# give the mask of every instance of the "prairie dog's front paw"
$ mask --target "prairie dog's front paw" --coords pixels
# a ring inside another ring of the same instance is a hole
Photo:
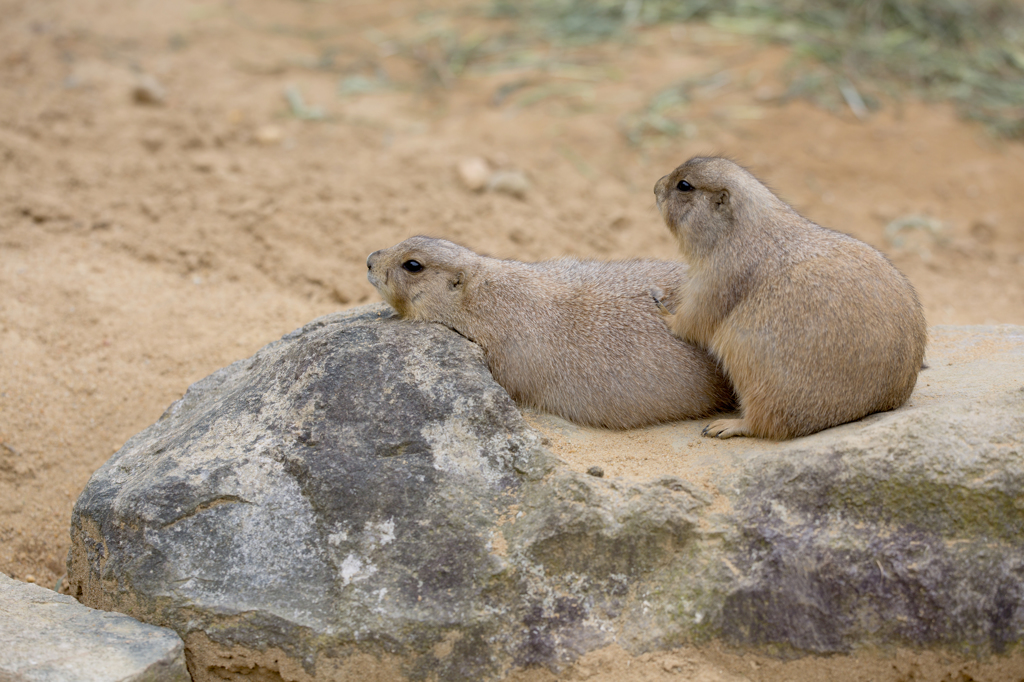
[[[673,315],[674,311],[668,307],[663,289],[656,286],[650,288],[650,293],[658,310],[662,315],[667,317]]]
[[[754,436],[744,419],[720,419],[709,423],[702,431],[702,435],[715,438],[724,439],[736,436]]]

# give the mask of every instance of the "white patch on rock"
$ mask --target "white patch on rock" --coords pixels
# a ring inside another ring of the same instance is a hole
[[[377,533],[379,533],[379,542],[382,547],[394,541],[396,537],[394,533],[395,525],[393,518],[389,518],[387,521],[377,524],[373,524]]]
[[[343,561],[341,567],[341,574],[343,581],[343,587],[353,582],[364,580],[377,571],[377,567],[372,564],[366,563],[359,557],[353,553],[348,555]]]
[[[441,424],[432,423],[425,426],[421,432],[424,438],[432,446],[434,468],[439,471],[451,474],[472,475],[482,473],[481,459],[479,451],[479,443],[470,434],[461,420],[451,419]]]

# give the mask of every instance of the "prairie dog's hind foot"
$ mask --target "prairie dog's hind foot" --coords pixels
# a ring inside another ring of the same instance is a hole
[[[702,435],[709,437],[716,437],[720,439],[729,438],[735,436],[751,436],[755,435],[750,428],[745,419],[720,419],[712,422],[705,427],[702,431]]]

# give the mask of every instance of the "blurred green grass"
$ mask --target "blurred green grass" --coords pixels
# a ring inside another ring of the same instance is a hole
[[[845,102],[859,117],[878,104],[879,98],[895,98],[909,89],[922,97],[954,102],[963,116],[983,122],[1000,135],[1024,138],[1024,2],[1017,0],[781,0],[772,3],[753,0],[491,0],[490,14],[515,20],[523,32],[557,43],[576,44],[627,38],[636,27],[667,22],[703,21],[720,28],[792,46],[795,58],[789,69],[789,97],[806,97],[833,108]]]

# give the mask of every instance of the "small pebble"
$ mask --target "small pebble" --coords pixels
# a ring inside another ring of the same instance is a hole
[[[166,94],[162,85],[151,75],[147,74],[143,74],[137,80],[132,90],[132,96],[134,101],[139,104],[150,105],[161,105],[165,102]]]
[[[280,127],[268,124],[260,127],[255,133],[254,137],[258,144],[269,145],[280,143],[283,138],[283,132]]]
[[[598,466],[593,466],[587,469],[587,474],[599,478],[603,478],[604,472],[602,468]]]
[[[487,190],[505,193],[517,198],[521,199],[525,198],[530,185],[524,173],[517,170],[502,170],[494,172],[491,176],[487,184]]]
[[[36,578],[34,575],[30,574],[25,576],[25,582],[30,583],[34,583],[36,582]]]
[[[483,190],[488,183],[488,181],[491,176],[491,170],[487,161],[480,157],[465,158],[457,164],[456,168],[459,178],[467,189],[475,192]]]

